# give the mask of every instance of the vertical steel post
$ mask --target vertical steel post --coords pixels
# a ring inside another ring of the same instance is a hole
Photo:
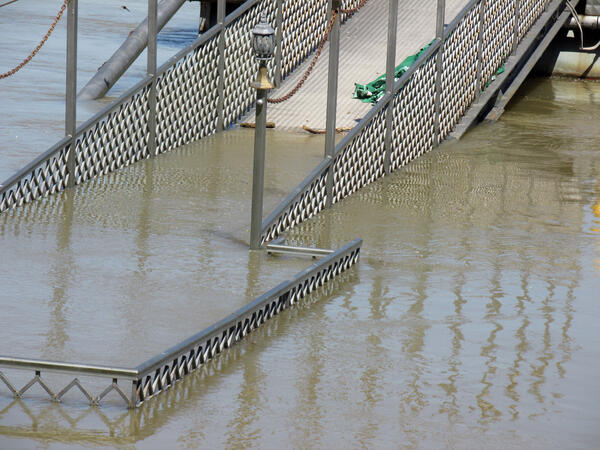
[[[256,106],[255,132],[253,170],[252,201],[251,222],[250,245],[250,250],[258,250],[261,246],[261,232],[263,208],[264,170],[265,155],[266,133],[267,101],[268,89],[257,89]]]
[[[337,95],[338,83],[339,53],[340,27],[340,17],[339,10],[341,6],[341,0],[331,0],[331,14],[336,13],[334,22],[330,33],[328,77],[327,105],[326,120],[325,158],[331,160],[326,182],[326,191],[327,195],[326,206],[328,207],[332,205],[333,195],[333,159],[335,148],[336,122]]]
[[[520,9],[520,0],[514,0],[514,30],[513,43],[511,51],[511,55],[514,55],[516,51],[518,45],[519,39],[518,40],[519,35],[519,31]]]
[[[445,6],[445,0],[438,0],[437,5],[436,39],[440,43],[436,57],[436,68],[435,91],[435,108],[434,127],[435,137],[434,139],[435,145],[439,145],[441,141],[441,89],[443,65],[444,39]]]
[[[479,22],[478,43],[477,65],[476,70],[476,95],[478,98],[483,90],[483,34],[485,15],[486,4],[486,0],[480,0]]]
[[[275,72],[274,83],[276,87],[280,87],[282,80],[282,69],[283,47],[283,32],[282,28],[283,20],[283,0],[277,0],[276,25],[276,39],[275,68]]]
[[[133,409],[136,407],[137,399],[137,380],[132,380],[132,386],[131,395],[129,403],[129,409]]]
[[[67,161],[67,170],[68,176],[67,187],[73,187],[76,181],[75,177],[76,155],[76,141],[75,137],[76,127],[76,100],[77,88],[76,84],[77,66],[77,40],[78,18],[78,0],[71,0],[68,5],[67,14],[67,47],[66,70],[66,89],[65,112],[65,136],[71,137]]]
[[[157,0],[148,0],[148,22],[147,45],[147,76],[151,78],[150,88],[148,98],[148,107],[149,111],[148,118],[148,139],[147,150],[150,157],[155,156],[157,152],[156,138],[157,116],[157,103],[156,80],[157,56]]]
[[[396,48],[397,28],[398,0],[389,0],[388,15],[387,59],[386,60],[386,94],[392,94],[394,89],[395,77],[395,62]],[[391,172],[391,154],[393,115],[393,107],[394,97],[391,96],[387,106],[386,117],[385,147],[384,164],[385,173],[388,174]]]
[[[222,131],[224,128],[224,105],[225,61],[225,27],[224,25],[226,10],[225,0],[218,0],[217,11],[217,23],[220,28],[220,32],[218,44],[218,49],[219,57],[217,67],[218,74],[217,93],[218,96],[217,101],[217,131]]]

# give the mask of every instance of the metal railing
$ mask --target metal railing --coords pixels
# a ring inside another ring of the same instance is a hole
[[[75,86],[77,11],[77,0],[70,0],[68,14],[67,122],[65,137],[0,185],[0,213],[14,207],[82,183],[92,178],[199,139],[234,124],[254,104],[254,92],[249,84],[255,74],[255,60],[251,57],[250,32],[265,11],[269,21],[275,24],[277,47],[274,60],[269,64],[270,75],[278,81],[290,74],[318,45],[326,29],[329,0],[249,0],[225,17],[225,0],[218,0],[218,23],[156,70],[156,9],[149,4],[149,47],[147,76],[104,109],[75,129]],[[345,0],[348,7],[357,5],[360,0]]]
[[[304,180],[262,223],[261,242],[266,243],[276,238],[282,233],[379,178],[401,167],[433,148],[447,137],[471,105],[492,81],[496,74],[549,4],[556,10],[564,3],[557,0],[471,0],[450,24],[444,27],[444,0],[438,0],[437,34],[436,39],[407,72],[391,86],[386,87],[386,93],[361,121],[335,147],[333,155],[324,159]],[[393,17],[389,24],[388,47],[396,44],[396,25]],[[388,51],[387,78],[393,80],[393,66],[389,57],[396,52]],[[392,0],[389,4],[394,5],[398,0]]]
[[[34,384],[39,384],[53,401],[60,401],[72,388],[77,387],[91,404],[96,405],[112,391],[116,391],[126,404],[131,408],[135,407],[161,392],[238,342],[276,315],[301,301],[309,294],[349,269],[359,261],[362,240],[357,239],[323,258],[297,274],[220,321],[133,369],[28,359],[0,356],[0,368],[31,370],[35,373],[34,377],[19,389],[9,379],[7,375],[0,371],[0,387],[3,383],[15,397],[22,397]],[[113,380],[97,397],[91,394],[77,377],[59,391],[53,390],[41,374],[47,372],[57,372],[71,375],[109,378]],[[119,381],[132,382],[129,392],[123,389]]]

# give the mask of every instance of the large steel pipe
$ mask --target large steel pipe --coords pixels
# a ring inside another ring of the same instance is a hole
[[[148,19],[146,18],[128,37],[114,54],[103,65],[79,93],[79,98],[84,99],[96,99],[104,96],[146,47],[148,39]],[[163,27],[184,3],[187,0],[163,0],[158,4],[157,13],[157,28],[159,32]]]

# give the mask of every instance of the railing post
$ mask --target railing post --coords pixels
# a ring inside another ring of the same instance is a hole
[[[443,66],[444,36],[445,8],[445,0],[438,0],[437,5],[436,39],[440,43],[436,59],[436,68],[435,91],[435,110],[434,127],[435,137],[434,139],[435,145],[439,145],[441,140],[441,87]]]
[[[263,208],[264,172],[266,133],[267,97],[268,89],[257,89],[256,105],[255,134],[253,169],[252,199],[250,245],[250,250],[258,250],[261,246],[261,232]]]
[[[76,127],[76,98],[77,52],[78,7],[78,0],[71,0],[68,5],[67,14],[67,47],[66,70],[66,89],[65,112],[65,136],[71,137],[67,162],[67,170],[68,176],[67,187],[71,187],[75,186],[76,164],[76,141],[75,137]]]
[[[276,42],[275,65],[275,72],[274,83],[276,87],[280,87],[282,80],[282,69],[283,47],[283,32],[282,28],[283,20],[283,0],[277,0],[276,25]]]
[[[480,0],[479,22],[478,41],[476,71],[476,97],[480,96],[483,90],[483,27],[485,18],[485,14],[486,0]]]
[[[387,57],[386,64],[386,94],[393,94],[395,79],[395,60],[396,50],[397,28],[398,0],[389,0],[388,17]],[[386,117],[385,147],[384,164],[385,173],[388,174],[391,172],[391,156],[393,113],[393,107],[394,97],[391,96],[387,106]]]
[[[219,59],[217,68],[218,72],[217,95],[218,95],[217,104],[217,131],[222,131],[224,128],[224,87],[225,79],[224,81],[225,71],[225,27],[224,25],[226,10],[225,0],[218,0],[217,11],[217,23],[220,28],[220,32],[218,46]]]
[[[148,0],[148,22],[147,45],[147,76],[151,78],[151,82],[148,97],[148,139],[147,150],[150,157],[155,156],[157,152],[156,138],[157,118],[157,102],[156,79],[157,57],[157,0]]]
[[[326,183],[326,191],[327,195],[326,206],[328,207],[332,205],[333,195],[333,175],[334,170],[333,159],[335,148],[336,122],[337,94],[338,84],[340,20],[339,10],[341,6],[341,0],[331,0],[331,14],[336,13],[334,22],[330,33],[329,54],[328,79],[327,104],[326,121],[325,154],[325,158],[331,160],[331,164],[328,172]]]
[[[511,53],[513,55],[515,54],[519,41],[519,31],[520,9],[520,0],[514,0],[514,30],[513,43]]]

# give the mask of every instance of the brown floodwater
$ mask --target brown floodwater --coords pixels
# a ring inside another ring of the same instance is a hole
[[[600,83],[554,79],[529,81],[498,123],[480,125],[459,141],[450,142],[368,187],[290,232],[290,241],[333,248],[359,236],[365,240],[358,267],[301,306],[283,314],[196,373],[132,412],[114,402],[95,409],[73,393],[62,405],[52,404],[37,390],[17,401],[0,385],[0,448],[73,448],[107,446],[125,448],[357,448],[597,448],[600,441],[600,169],[598,113]],[[3,270],[0,274],[0,354],[133,366],[218,319],[309,264],[309,259],[275,257],[247,252],[252,135],[249,130],[232,130],[97,180],[71,191],[0,216],[0,243]],[[273,132],[268,135],[266,212],[270,211],[320,160],[323,138]]]

